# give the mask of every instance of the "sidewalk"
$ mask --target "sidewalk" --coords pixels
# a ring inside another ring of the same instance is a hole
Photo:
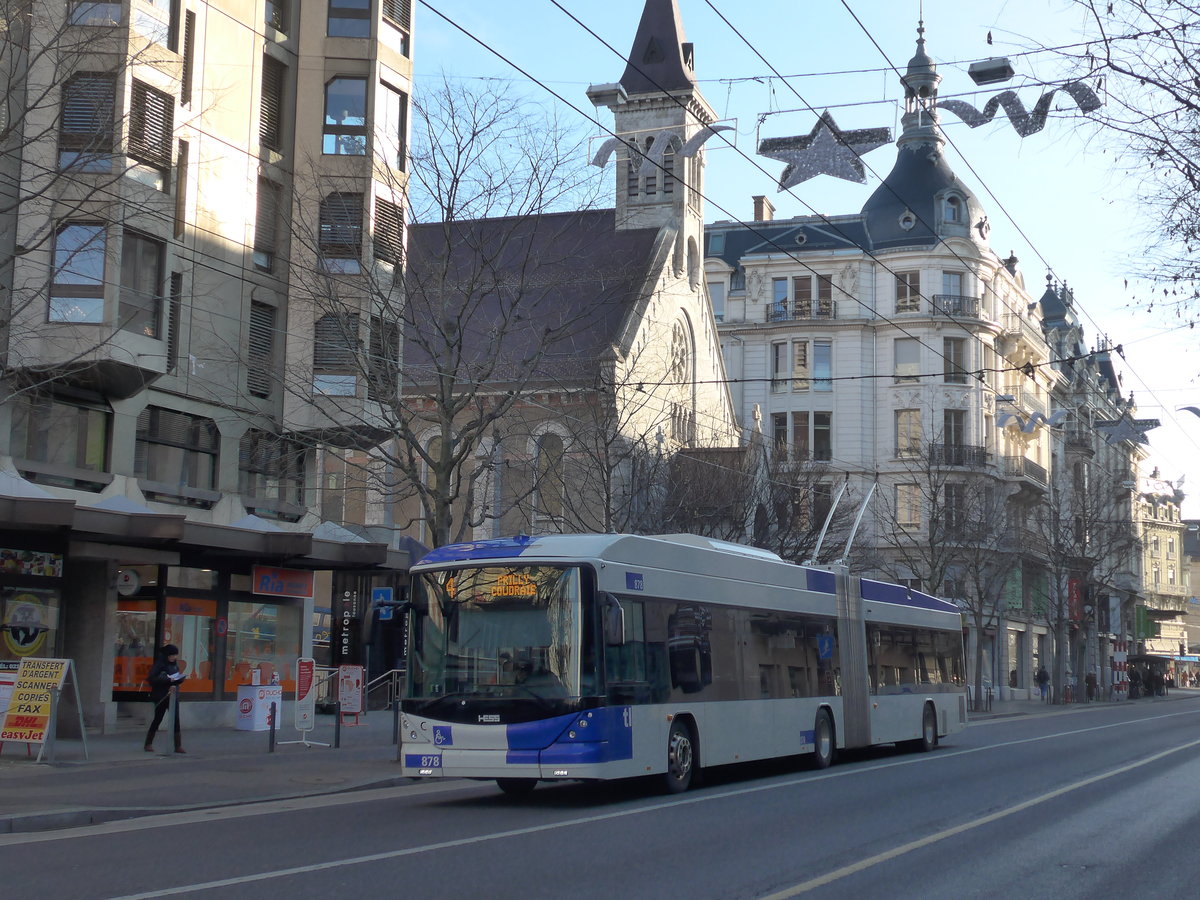
[[[59,740],[55,765],[37,764],[25,754],[25,744],[7,743],[0,754],[0,834],[58,829],[154,814],[408,784],[415,780],[401,777],[392,742],[392,715],[381,710],[366,717],[362,725],[342,728],[340,749],[278,742],[274,753],[268,753],[269,733],[237,731],[233,729],[184,729],[185,755],[167,752],[171,744],[168,732],[159,731],[156,754],[143,751],[144,730],[140,727],[87,737],[89,759],[84,761],[81,740]],[[1125,704],[1145,705],[1200,698],[1200,689],[1175,689],[1165,698],[1063,705],[1047,705],[1038,700],[994,701],[990,711],[968,714],[972,723],[1021,716],[1061,715]],[[333,743],[333,717],[320,715],[309,740]],[[289,727],[277,733],[277,742],[298,740],[299,733]]]
[[[1056,705],[1046,703],[1038,699],[993,701],[989,710],[981,712],[968,712],[969,722],[975,722],[1019,716],[1033,716],[1058,715],[1100,708],[1107,708],[1120,705],[1144,705],[1181,700],[1200,698],[1200,688],[1172,688],[1166,697],[1143,698],[1132,701],[1125,699],[1108,701],[1098,700],[1088,703],[1076,703]]]
[[[300,733],[289,727],[277,732],[276,751],[270,754],[268,732],[183,728],[185,754],[173,754],[170,734],[160,729],[154,754],[143,751],[144,727],[123,729],[114,734],[87,736],[88,760],[84,760],[81,740],[58,740],[55,764],[36,764],[37,745],[27,758],[25,744],[6,743],[0,753],[0,834],[72,827],[146,815],[405,784],[414,780],[400,777],[392,737],[393,719],[389,711],[372,712],[357,726],[343,726],[339,749],[281,742],[300,739]],[[316,730],[308,733],[309,742],[333,743],[333,717],[319,715]]]

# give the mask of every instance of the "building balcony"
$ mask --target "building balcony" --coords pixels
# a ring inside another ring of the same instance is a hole
[[[1047,470],[1042,466],[1026,458],[1017,456],[1005,457],[1005,475],[1024,478],[1043,486],[1048,484]]]
[[[58,384],[98,393],[110,399],[126,399],[138,393],[166,373],[167,365],[166,341],[159,337],[117,328],[105,324],[42,323],[23,331],[19,339],[12,341],[9,359],[9,370],[17,380],[38,384]]]
[[[792,303],[776,303],[768,308],[768,321],[794,321],[825,320],[837,318],[837,302],[830,300],[824,301],[808,301]]]
[[[1022,339],[1034,346],[1040,346],[1044,345],[1045,340],[1039,324],[1018,313],[1012,312],[1006,312],[1002,317],[1002,329],[1005,336],[1011,338]]]
[[[982,468],[988,464],[989,455],[984,447],[955,444],[935,444],[929,446],[930,463],[934,465],[957,466],[972,468]]]
[[[980,299],[975,297],[946,294],[934,294],[931,301],[931,312],[936,315],[959,317],[979,318],[981,306]]]

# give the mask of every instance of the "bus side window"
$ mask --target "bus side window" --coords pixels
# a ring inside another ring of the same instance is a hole
[[[605,645],[605,669],[610,699],[614,702],[632,702],[645,699],[640,696],[644,691],[644,687],[640,690],[634,686],[644,686],[648,680],[644,612],[644,603],[634,600],[622,600],[624,627],[624,643],[619,645]]]

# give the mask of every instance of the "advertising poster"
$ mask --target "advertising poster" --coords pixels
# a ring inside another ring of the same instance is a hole
[[[64,659],[36,659],[26,658],[22,662],[15,681],[0,731],[0,742],[9,741],[32,743],[44,743],[49,727],[51,710],[51,690],[63,688],[69,661]]]
[[[58,621],[58,592],[54,590],[29,588],[9,588],[0,592],[0,658],[23,659],[54,651],[54,639]]]
[[[338,678],[338,695],[340,706],[340,710],[343,715],[358,714],[363,711],[364,667],[355,665],[344,665],[339,667]]]
[[[295,714],[295,728],[300,731],[313,731],[315,718],[316,704],[315,660],[311,658],[299,658],[297,663]]]

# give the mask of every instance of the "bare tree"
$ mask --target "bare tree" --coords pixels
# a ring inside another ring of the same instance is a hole
[[[1200,9],[1192,0],[1076,0],[1090,21],[1095,38],[1076,50],[1064,50],[1072,77],[1103,88],[1106,104],[1092,114],[1118,142],[1132,174],[1141,180],[1140,200],[1150,205],[1148,239],[1141,272],[1156,284],[1151,297],[1140,298],[1145,306],[1174,309],[1181,315],[1196,308],[1200,278]]]
[[[1129,571],[1139,543],[1129,513],[1129,489],[1119,478],[1079,461],[1069,475],[1052,484],[1049,502],[1038,509],[1029,524],[1047,565],[1049,581],[1046,600],[1047,617],[1055,635],[1055,657],[1053,675],[1056,702],[1062,702],[1070,668],[1077,674],[1085,666],[1086,641],[1095,635],[1095,617],[1086,610],[1095,586],[1114,583],[1119,573]]]
[[[303,286],[292,306],[308,305],[316,333],[313,360],[290,359],[285,387],[300,400],[310,396],[325,413],[324,425],[309,430],[317,440],[335,444],[373,444],[365,478],[396,512],[396,528],[422,521],[424,541],[437,545],[462,538],[487,520],[499,521],[533,494],[534,485],[515,476],[506,462],[526,456],[537,410],[549,403],[573,406],[596,385],[603,361],[596,358],[593,338],[618,312],[618,304],[640,283],[646,272],[624,260],[609,212],[589,210],[601,186],[587,165],[583,141],[548,112],[491,84],[465,86],[447,81],[424,92],[416,107],[409,187],[411,217],[405,254],[391,222],[406,200],[398,183],[391,199],[376,197],[371,211],[350,182],[320,181],[297,204],[293,242],[314,264],[297,269]],[[374,221],[372,254],[362,256],[362,221]],[[314,379],[333,388],[329,396],[312,396]]]
[[[1013,515],[1005,485],[981,465],[983,461],[974,448],[932,443],[909,456],[905,474],[894,476],[890,491],[884,490],[880,505],[886,511],[879,536],[881,558],[875,563],[894,579],[911,583],[914,579],[924,591],[954,600],[969,616],[975,637],[973,664],[974,700],[977,710],[984,701],[985,658],[983,636],[988,629],[998,630],[1007,584],[1020,564],[1017,539],[1011,532]]]

